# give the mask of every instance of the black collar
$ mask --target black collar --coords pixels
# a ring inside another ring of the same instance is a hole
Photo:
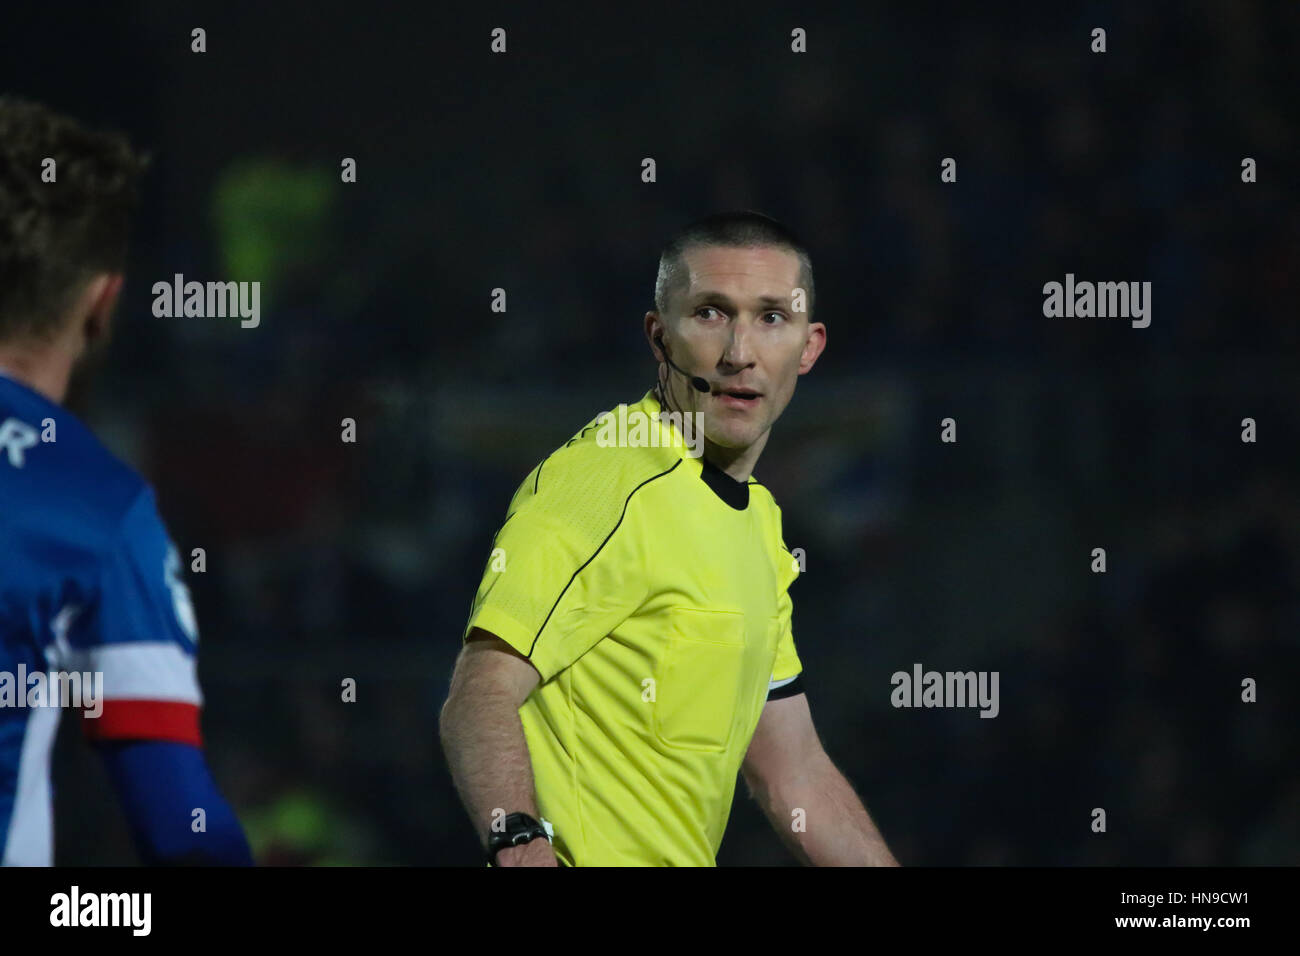
[[[720,499],[734,510],[745,510],[749,502],[749,483],[737,481],[708,460],[709,459],[701,457],[702,469],[701,478]]]

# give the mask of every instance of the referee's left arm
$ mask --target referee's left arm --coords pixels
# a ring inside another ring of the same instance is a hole
[[[765,705],[741,770],[751,793],[785,844],[806,866],[899,866],[851,785],[825,753],[815,729],[805,693],[773,700]]]

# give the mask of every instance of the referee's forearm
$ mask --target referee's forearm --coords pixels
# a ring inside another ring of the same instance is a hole
[[[779,836],[803,864],[818,866],[895,866],[899,865],[849,782],[825,755],[821,755],[804,774],[766,791],[757,791],[754,795]]]
[[[507,692],[481,687],[473,695],[465,694],[450,696],[442,709],[439,724],[440,738],[453,780],[482,845],[486,846],[493,818],[521,811],[535,817],[537,812],[531,762],[517,706]]]

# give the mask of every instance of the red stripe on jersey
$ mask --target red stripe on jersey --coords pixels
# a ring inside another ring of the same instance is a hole
[[[199,723],[199,706],[187,702],[123,699],[114,699],[102,701],[102,713],[96,719],[83,715],[82,724],[87,739],[93,741],[137,739],[171,741],[202,747]]]

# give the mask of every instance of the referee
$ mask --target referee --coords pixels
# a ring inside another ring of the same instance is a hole
[[[809,256],[795,235],[769,217],[747,211],[714,215],[683,228],[660,256],[654,308],[644,318],[644,330],[659,364],[656,386],[635,403],[598,417],[534,468],[515,492],[474,601],[440,722],[440,736],[455,783],[490,862],[500,866],[714,866],[728,818],[739,770],[778,834],[801,861],[811,865],[898,865],[857,795],[823,750],[811,718],[792,632],[789,587],[799,571],[782,538],[780,511],[768,489],[751,477],[773,426],[825,347],[825,326],[811,321],[813,280]]]

